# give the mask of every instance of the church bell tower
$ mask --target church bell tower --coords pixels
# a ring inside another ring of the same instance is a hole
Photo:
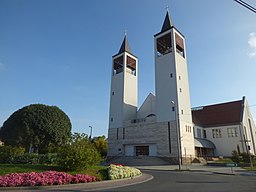
[[[166,15],[161,31],[154,36],[155,54],[155,76],[156,98],[156,122],[177,122],[181,142],[180,147],[181,154],[183,157],[185,153],[188,155],[194,155],[194,149],[193,126],[192,122],[190,98],[188,74],[186,55],[185,38],[183,34],[175,28],[169,14],[168,9]]]
[[[136,119],[136,115],[138,103],[138,74],[137,57],[132,54],[128,42],[127,36],[126,34],[123,41],[118,53],[112,57],[112,70],[110,98],[109,126],[109,128],[118,128],[123,126],[123,122],[129,120]]]

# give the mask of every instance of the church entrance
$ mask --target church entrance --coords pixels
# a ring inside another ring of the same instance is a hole
[[[149,146],[137,146],[135,147],[136,149],[136,156],[149,156]]]

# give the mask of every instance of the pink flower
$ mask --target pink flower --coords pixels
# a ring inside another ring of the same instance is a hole
[[[75,183],[83,183],[96,181],[98,180],[96,177],[82,174],[77,174],[73,175],[62,172],[51,171],[47,171],[45,172],[37,173],[33,172],[29,173],[17,173],[9,174],[2,176],[0,176],[0,187],[4,187],[31,186],[36,186],[53,185],[57,185]]]

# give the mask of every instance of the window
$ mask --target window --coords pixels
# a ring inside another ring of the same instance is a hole
[[[179,76],[179,80],[181,80],[181,76]]]
[[[180,87],[180,92],[182,92],[182,89]]]
[[[173,73],[171,73],[170,76],[170,78],[173,78]]]
[[[197,128],[197,136],[198,138],[202,138],[201,131],[202,130]]]
[[[111,116],[111,122],[113,122],[113,118]]]
[[[212,134],[213,138],[222,138],[221,131],[221,129],[212,129]]]
[[[184,43],[182,38],[176,33],[175,32],[175,36],[176,48],[176,52],[181,55],[181,56],[185,58]]]
[[[173,111],[175,111],[175,107],[173,105],[172,110]]]
[[[114,91],[113,90],[112,95],[114,95]]]
[[[231,128],[227,128],[228,137],[238,137],[237,128],[235,127]]]
[[[118,141],[119,135],[119,128],[117,128],[117,133],[116,138]]]
[[[171,52],[172,52],[171,37],[171,33],[169,33],[157,39],[157,56],[160,57]]]
[[[181,114],[183,114],[183,112],[185,111],[181,110]]]
[[[125,128],[123,128],[123,139],[125,139]]]
[[[207,138],[206,134],[206,130],[203,130],[203,138]]]

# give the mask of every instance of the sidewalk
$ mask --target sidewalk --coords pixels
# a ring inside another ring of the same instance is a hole
[[[228,167],[212,166],[208,166],[200,164],[191,164],[187,165],[182,165],[182,168],[180,168],[184,171],[203,172],[210,172],[216,174],[236,175],[243,175],[252,176],[256,176],[256,171],[249,171],[244,169],[240,167]],[[163,165],[161,166],[136,166],[136,168],[143,170],[151,170],[170,171],[174,171],[179,169],[178,165]]]

